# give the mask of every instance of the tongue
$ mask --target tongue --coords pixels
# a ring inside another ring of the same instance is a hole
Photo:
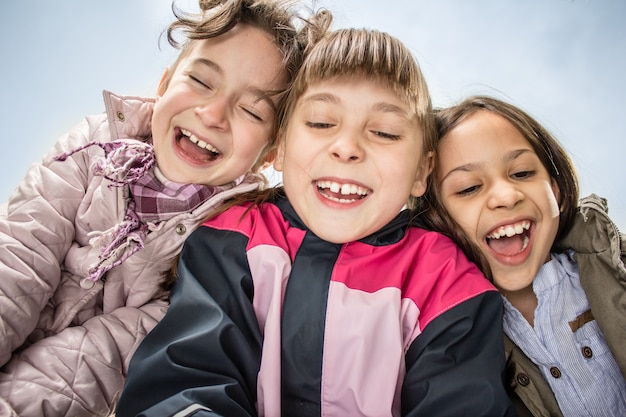
[[[524,235],[515,235],[511,237],[503,237],[499,239],[489,239],[488,244],[492,250],[499,254],[508,256],[512,256],[517,254],[521,251],[523,247]]]
[[[217,157],[215,154],[205,149],[201,148],[192,142],[186,137],[182,137],[179,141],[180,146],[188,156],[198,160],[205,161],[213,160]]]
[[[327,188],[323,190],[323,194],[330,197],[337,199],[350,200],[356,200],[360,198],[360,196],[356,194],[342,194],[338,192],[333,192],[329,189]]]

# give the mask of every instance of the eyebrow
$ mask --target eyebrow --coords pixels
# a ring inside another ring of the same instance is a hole
[[[372,108],[375,111],[387,113],[393,113],[404,118],[409,119],[409,115],[408,115],[406,110],[401,107],[391,103],[385,102],[378,102],[373,105]],[[341,104],[341,99],[337,96],[331,93],[319,93],[308,96],[303,99],[303,103],[320,101],[321,102],[329,102],[333,104]]]
[[[484,162],[476,163],[470,163],[459,166],[452,169],[441,179],[441,184],[452,174],[456,172],[469,172],[474,171],[488,164],[488,160]],[[501,158],[502,162],[509,162],[514,160],[524,154],[533,152],[533,149],[522,149],[514,150],[506,154]]]
[[[223,75],[223,71],[221,67],[216,63],[208,59],[204,58],[195,58],[191,63],[192,66],[196,64],[201,64],[210,68],[218,73],[218,74]]]
[[[318,93],[313,95],[305,96],[302,101],[303,103],[320,102],[329,102],[333,104],[340,104],[341,100],[335,95],[328,93]]]
[[[385,102],[379,102],[374,105],[373,108],[376,111],[388,113],[392,113],[396,114],[401,117],[409,119],[409,115],[406,110],[401,107],[394,104],[389,103]]]
[[[255,101],[266,101],[273,111],[277,111],[276,105],[270,97],[275,94],[279,94],[279,91],[268,90],[264,90],[260,88],[253,86],[248,86],[246,91],[257,98]],[[206,58],[195,58],[191,63],[192,68],[195,64],[200,64],[209,68],[218,73],[218,75],[223,76],[224,72],[222,68],[217,64],[213,61]]]

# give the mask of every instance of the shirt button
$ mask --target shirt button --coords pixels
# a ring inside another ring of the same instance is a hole
[[[119,121],[123,122],[125,119],[124,113],[120,111],[118,111],[117,114],[116,114]]]
[[[593,352],[591,348],[587,346],[586,346],[581,349],[581,350],[584,357],[588,359],[592,358],[593,354]]]
[[[177,234],[182,235],[186,233],[186,226],[183,224],[178,224],[175,230]]]
[[[521,373],[517,375],[516,379],[518,383],[522,386],[526,386],[529,385],[530,381],[530,379],[527,374],[523,373]]]
[[[561,376],[561,372],[558,367],[554,366],[550,368],[550,372],[552,376],[556,379],[560,378]]]

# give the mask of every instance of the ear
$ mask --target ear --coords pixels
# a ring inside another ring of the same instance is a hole
[[[273,148],[266,152],[264,156],[261,161],[261,170],[263,170],[272,166],[276,158],[277,152],[276,147],[273,147]]]
[[[421,164],[417,172],[411,191],[411,195],[415,197],[419,197],[423,195],[426,191],[427,187],[427,181],[429,176],[432,172],[434,168],[434,155],[432,150],[425,155]]]
[[[169,67],[166,67],[161,77],[157,90],[157,98],[159,98],[164,95],[164,94],[167,89],[169,82]]]
[[[273,164],[275,170],[281,172],[282,172],[284,166],[285,148],[284,131],[279,131],[277,137],[278,145],[274,152],[275,158]]]

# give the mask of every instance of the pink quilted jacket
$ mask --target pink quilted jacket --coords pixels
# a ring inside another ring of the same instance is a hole
[[[106,114],[88,117],[61,138],[43,162],[32,166],[9,200],[5,213],[0,213],[0,406],[0,416],[97,416],[110,414],[123,385],[131,355],[142,339],[165,313],[166,303],[161,300],[158,285],[161,275],[171,264],[187,236],[213,208],[232,195],[257,188],[259,179],[250,175],[239,185],[216,195],[194,211],[151,226],[144,248],[107,273],[104,280],[92,281],[84,278],[102,251],[94,238],[120,223],[125,216],[128,187],[108,187],[109,181],[92,173],[92,163],[103,156],[102,148],[91,147],[62,162],[54,160],[54,156],[70,151],[91,141],[103,142],[128,138],[144,142],[149,138],[153,101],[136,97],[121,97],[105,91]]]

